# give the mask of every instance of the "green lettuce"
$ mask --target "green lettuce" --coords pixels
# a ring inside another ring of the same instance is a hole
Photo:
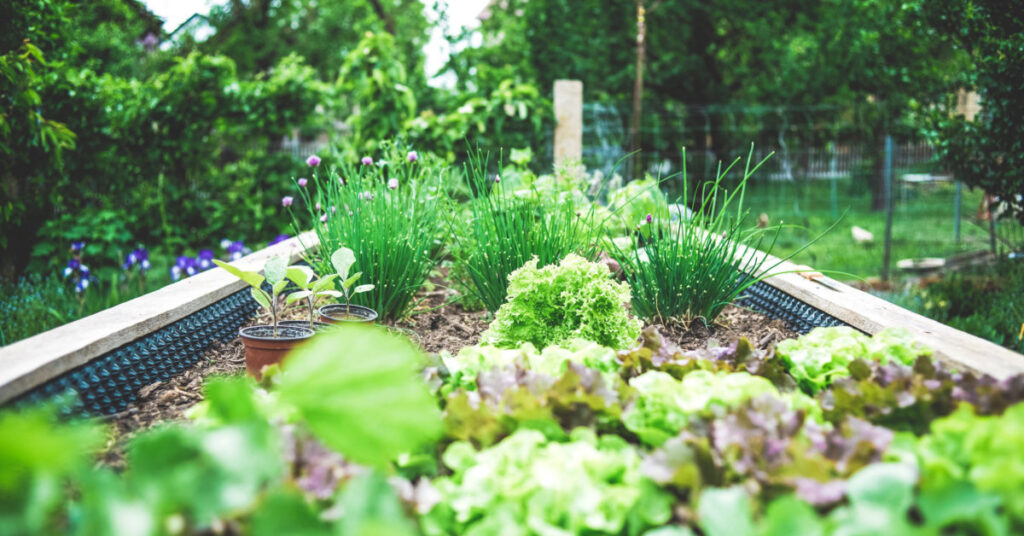
[[[626,306],[630,301],[629,285],[614,281],[605,265],[588,261],[578,255],[570,254],[558,264],[538,268],[538,261],[536,257],[509,275],[508,299],[498,310],[488,330],[481,335],[481,343],[504,347],[514,348],[528,342],[539,348],[579,338],[593,341],[600,345],[616,349],[627,348],[635,342],[640,333],[641,324],[639,320],[630,318]]]
[[[884,364],[895,362],[907,365],[912,364],[917,357],[932,354],[931,350],[917,342],[907,330],[900,328],[888,328],[872,337],[848,327],[830,327],[826,328],[816,328],[801,337],[780,342],[776,348],[777,355],[783,359],[791,374],[803,390],[813,394],[827,386],[836,378],[850,376],[848,365],[857,358],[870,359]]]
[[[443,461],[452,471],[451,475],[433,481],[442,501],[423,517],[421,525],[427,535],[458,534],[474,535],[581,534],[637,534],[643,529],[662,525],[670,520],[672,498],[641,473],[641,455],[618,436],[598,436],[588,429],[576,428],[566,443],[550,441],[540,432],[533,430],[519,430],[494,446],[480,451],[467,442],[455,442],[443,454]]]
[[[744,372],[726,373],[699,370],[688,373],[680,381],[662,371],[648,371],[630,380],[629,384],[637,391],[637,397],[634,403],[623,416],[623,424],[647,444],[658,446],[679,433],[687,424],[691,417],[716,408],[731,408],[760,395],[770,395],[784,399],[793,409],[801,409],[820,420],[820,410],[814,400],[798,392],[781,394],[769,380]]]
[[[534,372],[556,377],[562,375],[566,370],[569,362],[576,363],[603,372],[617,372],[619,367],[615,351],[593,342],[580,339],[572,339],[561,344],[549,346],[540,351],[532,344],[527,342],[517,348],[504,348],[488,345],[479,345],[464,347],[455,356],[443,351],[440,357],[451,375],[449,384],[473,386],[476,377],[480,372],[512,366],[517,366]]]

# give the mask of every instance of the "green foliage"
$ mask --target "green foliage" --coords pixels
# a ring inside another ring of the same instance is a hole
[[[342,289],[342,295],[344,296],[347,309],[350,304],[352,296],[358,294],[371,291],[376,287],[372,284],[366,284],[355,286],[361,277],[361,272],[349,275],[349,270],[355,262],[355,256],[352,250],[343,247],[335,251],[331,256],[331,264],[334,268],[340,285]]]
[[[267,260],[264,266],[262,275],[256,271],[245,271],[223,261],[214,259],[213,263],[249,285],[252,297],[258,304],[272,314],[273,337],[277,338],[278,310],[278,295],[285,289],[288,284],[286,277],[288,260],[283,257],[275,257]],[[264,282],[271,288],[270,293],[263,289]]]
[[[643,475],[640,469],[641,457],[624,440],[613,436],[598,437],[586,429],[577,429],[565,443],[547,441],[542,433],[529,430],[518,431],[493,447],[477,452],[471,444],[460,442],[449,445],[442,458],[454,474],[434,481],[443,501],[423,518],[424,532],[429,535],[461,533],[490,534],[525,534],[559,531],[571,534],[636,534],[647,528],[664,524],[670,517],[670,497]]]
[[[440,413],[425,386],[414,374],[416,364],[422,360],[418,350],[406,339],[388,334],[379,327],[345,325],[332,332],[320,335],[287,357],[276,388],[280,400],[294,408],[297,414],[323,443],[357,462],[383,468],[399,454],[410,452],[433,441],[440,434]]]
[[[533,183],[517,190],[493,179],[488,172],[486,159],[476,153],[465,169],[473,195],[469,203],[470,219],[463,224],[453,225],[454,250],[456,254],[454,273],[464,289],[493,313],[505,303],[509,292],[509,276],[533,259],[542,268],[558,262],[571,253],[594,259],[600,229],[593,209],[565,201],[559,190],[558,185]]]
[[[694,206],[683,221],[677,222],[655,219],[638,227],[634,238],[626,248],[614,243],[612,254],[622,267],[625,278],[632,290],[632,306],[639,316],[650,321],[664,322],[673,319],[689,322],[698,319],[708,324],[713,322],[725,306],[735,300],[746,289],[764,278],[774,265],[766,265],[767,258],[746,254],[747,248],[770,253],[779,233],[745,226],[744,195],[747,181],[766,160],[752,166],[753,146],[751,148],[742,177],[734,190],[728,191],[723,181],[739,159],[720,171],[714,181],[704,183],[692,201]],[[685,168],[682,206],[691,207]],[[770,241],[765,240],[766,234],[774,234]]]
[[[15,281],[0,279],[0,339],[0,347],[56,327],[78,317],[79,303],[71,287],[55,275],[43,276],[35,272]]]
[[[869,359],[884,364],[892,362],[910,365],[919,357],[932,355],[932,350],[919,343],[906,329],[888,328],[871,337],[848,327],[815,328],[799,338],[782,341],[776,348],[776,352],[786,365],[790,373],[804,391],[813,394],[828,386],[834,379],[850,375],[849,364],[856,359]]]
[[[358,151],[372,154],[381,148],[379,144],[401,132],[404,124],[416,113],[416,96],[407,84],[406,70],[396,58],[395,39],[391,34],[368,32],[344,61],[338,79],[338,90],[350,99],[353,112],[346,120],[353,131],[352,145]]]
[[[410,163],[403,152],[393,148],[391,154],[403,156],[378,161],[372,165],[344,162],[326,173],[322,167],[316,170],[308,187],[298,189],[304,205],[292,218],[296,231],[313,227],[319,238],[321,256],[313,266],[320,275],[336,273],[325,253],[344,247],[351,249],[363,278],[374,282],[375,287],[354,297],[353,302],[373,309],[386,319],[396,319],[408,312],[415,294],[437,262],[440,251],[437,242],[444,237],[448,228],[447,218],[446,169],[419,161]],[[398,183],[395,189],[390,189],[389,182],[393,179]]]
[[[615,351],[596,343],[580,339],[573,339],[557,345],[549,345],[541,351],[528,342],[517,348],[502,348],[486,345],[466,346],[453,356],[445,352],[441,352],[441,358],[451,376],[446,382],[453,385],[467,384],[472,387],[478,374],[493,369],[514,366],[555,377],[562,375],[567,369],[569,363],[576,363],[601,372],[614,372],[619,369]]]
[[[634,343],[640,332],[640,322],[630,317],[626,307],[629,302],[629,289],[625,284],[614,281],[605,265],[591,262],[575,254],[570,254],[558,263],[540,268],[536,257],[509,275],[508,299],[498,310],[489,328],[481,337],[481,342],[506,347],[515,347],[528,342],[541,349],[576,338],[582,338],[615,349],[628,347]]]
[[[614,217],[609,219],[609,224],[616,224],[612,229],[618,233],[632,233],[637,227],[645,224],[647,215],[662,221],[667,221],[670,217],[667,199],[660,189],[658,181],[649,177],[641,180],[632,181],[618,189],[608,192],[608,209],[614,213]]]
[[[1024,405],[1019,404],[1010,408],[1001,416],[976,416],[969,405],[964,405],[948,417],[932,422],[931,433],[920,439],[917,452],[921,468],[921,492],[933,492],[953,489],[966,483],[980,492],[992,494],[1001,501],[1007,516],[1018,526],[1024,526],[1024,499],[1019,492],[1024,484],[1024,467],[1018,454],[1024,444]]]
[[[1024,165],[1024,153],[1021,149],[1020,133],[1024,127],[1024,100],[1019,92],[1024,77],[1024,17],[1012,3],[1005,0],[942,0],[922,2],[921,10],[942,37],[964,52],[970,60],[959,74],[958,82],[962,87],[978,89],[981,99],[981,114],[971,123],[963,116],[949,114],[952,104],[933,116],[934,136],[938,142],[943,162],[953,171],[958,179],[998,197],[1011,216],[1024,223],[1024,179],[1019,171]]]

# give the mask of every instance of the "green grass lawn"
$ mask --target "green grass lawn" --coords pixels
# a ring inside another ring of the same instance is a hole
[[[846,272],[860,278],[878,276],[882,270],[884,247],[885,211],[871,211],[871,195],[866,181],[836,180],[836,202],[833,208],[831,183],[827,180],[784,182],[762,181],[748,185],[745,205],[749,210],[752,223],[762,213],[767,214],[773,225],[781,221],[788,226],[796,226],[783,231],[773,252],[776,256],[786,256],[821,234],[833,223],[840,220],[833,229],[791,260],[797,263],[809,265],[819,270]],[[896,274],[896,263],[900,258],[943,257],[962,252],[988,248],[987,231],[970,222],[982,197],[981,191],[963,190],[961,240],[958,244],[954,238],[954,214],[955,188],[952,183],[905,187],[897,190],[892,233],[892,271]],[[856,225],[874,234],[873,244],[856,244],[850,229]],[[847,280],[849,276],[835,275],[836,279]]]

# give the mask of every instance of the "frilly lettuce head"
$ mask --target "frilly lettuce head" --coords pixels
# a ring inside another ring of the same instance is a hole
[[[442,459],[452,471],[452,475],[433,482],[442,499],[421,521],[427,535],[455,534],[479,535],[578,534],[635,534],[646,528],[662,525],[670,519],[672,498],[640,472],[641,455],[617,435],[597,437],[590,429],[576,428],[566,443],[549,441],[538,431],[521,429],[494,446],[478,452],[469,442],[456,442],[449,446]]]
[[[580,339],[572,339],[562,344],[549,346],[539,352],[533,344],[525,343],[517,349],[503,348],[487,345],[478,345],[465,347],[453,356],[445,352],[441,353],[441,358],[452,377],[459,383],[471,382],[480,372],[515,365],[524,369],[554,377],[559,377],[565,372],[569,361],[603,372],[617,372],[618,366],[616,351],[593,342]]]
[[[855,359],[871,359],[884,364],[895,362],[910,365],[919,356],[932,354],[931,350],[917,342],[907,330],[899,328],[888,328],[872,337],[848,327],[816,328],[800,338],[781,341],[776,348],[776,354],[784,360],[791,374],[803,390],[814,393],[829,385],[834,378],[849,376],[848,364]]]
[[[540,349],[576,338],[588,340],[609,348],[622,349],[631,346],[640,335],[641,321],[629,317],[626,306],[630,301],[630,292],[627,284],[614,281],[605,265],[588,261],[578,255],[570,254],[558,264],[538,268],[538,261],[536,257],[509,275],[508,299],[498,310],[489,328],[481,337],[481,343],[510,348],[516,348],[527,342]]]
[[[681,381],[662,371],[648,371],[628,382],[637,392],[636,401],[623,416],[625,426],[647,444],[658,446],[679,433],[687,424],[691,417],[717,408],[731,408],[760,395],[771,395],[783,399],[794,409],[800,409],[819,419],[820,410],[814,400],[799,393],[780,394],[773,384],[767,379],[744,372],[721,373],[699,370],[688,373]]]

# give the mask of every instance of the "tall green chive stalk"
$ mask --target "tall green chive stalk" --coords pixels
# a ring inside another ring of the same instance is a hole
[[[512,192],[494,175],[489,175],[487,158],[478,152],[473,152],[464,168],[472,193],[469,202],[470,222],[454,229],[453,236],[459,251],[467,252],[464,257],[455,261],[464,264],[452,273],[461,275],[463,286],[491,312],[495,312],[506,300],[509,275],[536,256],[540,267],[556,263],[572,252],[589,259],[595,259],[601,234],[600,225],[596,218],[593,206],[577,207],[536,191]]]
[[[690,198],[685,166],[682,175],[684,193],[680,203],[692,211],[676,222],[657,219],[639,227],[630,248],[616,248],[613,256],[621,265],[632,292],[633,311],[646,320],[662,322],[672,319],[688,322],[699,319],[707,323],[714,322],[725,306],[738,298],[747,288],[765,278],[766,273],[778,265],[766,266],[766,256],[744,255],[745,247],[770,253],[778,237],[782,226],[761,229],[744,224],[747,215],[743,203],[747,181],[771,155],[753,165],[752,146],[741,179],[730,192],[722,182],[741,158],[737,158],[724,171],[719,164],[717,177],[698,188],[694,200]]]
[[[312,261],[313,267],[321,277],[334,272],[329,253],[344,247],[351,249],[364,279],[375,282],[374,288],[353,298],[351,302],[374,308],[382,318],[397,319],[408,312],[418,289],[424,284],[431,269],[437,264],[440,251],[438,240],[446,237],[450,212],[444,186],[448,171],[440,167],[428,165],[418,159],[402,159],[389,163],[345,164],[327,171],[317,170],[308,188],[299,188],[307,213],[301,221],[293,216],[295,229],[313,228],[319,237],[321,255]]]

